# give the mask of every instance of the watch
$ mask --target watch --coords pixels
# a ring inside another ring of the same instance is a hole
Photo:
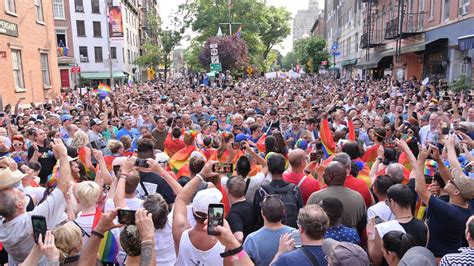
[[[236,254],[237,254],[243,250],[243,246],[241,244],[240,246],[234,249],[226,251],[227,252],[221,253],[220,252],[220,256],[223,258],[235,255]]]

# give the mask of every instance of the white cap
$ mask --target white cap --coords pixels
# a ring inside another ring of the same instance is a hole
[[[196,195],[193,200],[192,205],[192,209],[195,214],[195,212],[199,212],[206,213],[207,215],[209,205],[212,204],[220,203],[223,197],[222,193],[216,188],[210,188],[208,189],[200,190]]]

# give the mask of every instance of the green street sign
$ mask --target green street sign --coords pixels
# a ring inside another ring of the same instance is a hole
[[[219,62],[219,64],[210,64],[210,71],[221,72],[222,70],[222,66]]]

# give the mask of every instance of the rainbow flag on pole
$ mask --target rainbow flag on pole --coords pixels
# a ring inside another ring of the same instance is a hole
[[[111,90],[110,86],[106,85],[102,83],[99,83],[99,85],[96,90],[97,96],[98,94],[99,99],[103,100],[104,99],[110,94]]]

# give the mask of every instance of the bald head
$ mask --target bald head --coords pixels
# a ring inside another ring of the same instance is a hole
[[[306,166],[302,163],[305,162],[306,156],[306,154],[304,150],[300,149],[293,149],[288,155],[288,160],[290,164],[292,169],[296,169],[303,168]]]
[[[323,175],[325,183],[329,186],[341,186],[344,184],[346,177],[346,170],[345,166],[341,163],[336,161],[331,161],[326,167]]]

